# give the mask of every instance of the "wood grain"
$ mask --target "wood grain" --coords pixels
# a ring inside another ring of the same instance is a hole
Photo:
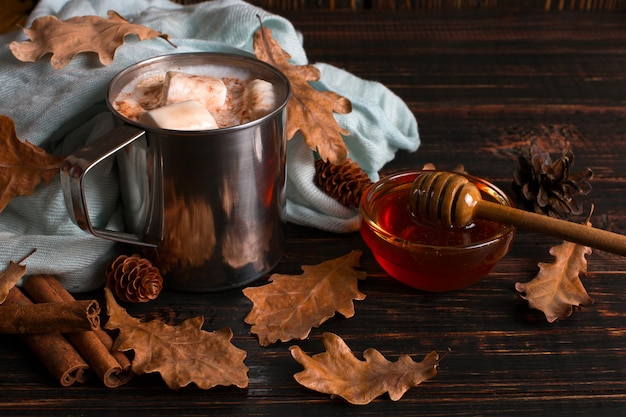
[[[0,337],[0,416],[133,416],[140,415],[163,416],[529,416],[616,416],[626,414],[626,259],[597,250],[589,258],[589,272],[582,280],[595,303],[565,320],[550,324],[515,294],[514,282],[530,280],[538,271],[537,262],[550,261],[549,247],[560,242],[552,238],[519,231],[512,249],[486,279],[467,289],[436,295],[406,288],[386,276],[356,233],[342,236],[289,224],[287,255],[274,272],[296,274],[302,264],[314,264],[360,248],[363,252],[361,265],[369,277],[359,285],[368,298],[356,304],[355,318],[335,317],[313,332],[307,340],[261,348],[243,320],[252,304],[237,290],[216,294],[194,294],[166,291],[155,302],[129,307],[129,313],[149,319],[158,317],[172,324],[197,315],[205,315],[207,331],[229,326],[234,332],[233,344],[248,351],[249,389],[222,387],[206,391],[190,387],[176,391],[168,390],[158,376],[142,376],[115,390],[106,389],[97,382],[61,389],[16,336]],[[626,27],[622,13],[537,13],[490,10],[452,13],[434,12],[285,12],[302,34],[310,62],[328,62],[364,78],[382,82],[405,101],[418,119],[422,144],[416,153],[400,152],[381,174],[416,168],[428,162],[449,170],[462,163],[469,173],[489,179],[509,193],[514,165],[506,150],[550,129],[564,129],[571,138],[576,159],[574,169],[593,168],[592,191],[583,201],[587,208],[594,203],[593,224],[626,235],[626,85]],[[324,330],[339,334],[358,355],[371,346],[392,360],[405,353],[418,360],[433,349],[444,355],[437,377],[407,392],[397,403],[384,396],[360,408],[298,386],[292,376],[302,368],[289,356],[288,347],[296,343],[310,355],[324,350],[319,337]],[[102,298],[98,293],[77,296]]]

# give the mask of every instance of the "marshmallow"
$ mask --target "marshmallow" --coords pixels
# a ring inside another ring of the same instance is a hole
[[[274,110],[277,106],[277,102],[272,83],[260,79],[256,79],[249,82],[246,86],[243,93],[243,103],[241,115],[242,124],[262,117]]]
[[[199,102],[192,100],[182,102],[171,104],[147,111],[139,118],[139,122],[149,126],[173,130],[206,130],[219,128],[212,114]]]
[[[205,106],[207,110],[213,113],[225,105],[227,90],[224,82],[220,79],[207,76],[194,75],[173,71],[167,71],[163,85],[162,106],[191,100],[195,100]]]

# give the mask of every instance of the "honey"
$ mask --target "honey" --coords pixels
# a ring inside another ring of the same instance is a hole
[[[362,203],[362,214],[361,235],[379,263],[391,276],[408,285],[430,291],[447,291],[462,288],[476,281],[488,273],[499,259],[508,251],[513,235],[511,227],[486,220],[477,219],[467,227],[444,227],[424,222],[414,216],[410,209],[409,199],[413,181],[418,174],[414,173],[393,176],[390,181],[375,184],[367,193]],[[508,203],[506,196],[496,193],[485,183],[475,182],[481,192],[483,199],[500,203]]]

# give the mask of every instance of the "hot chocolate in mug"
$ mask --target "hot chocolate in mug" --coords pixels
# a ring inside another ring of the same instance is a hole
[[[285,126],[286,106],[291,94],[289,80],[274,67],[249,56],[209,52],[175,54],[144,60],[118,73],[109,84],[106,101],[119,123],[118,127],[71,154],[61,165],[61,182],[70,217],[79,227],[99,237],[141,247],[144,254],[162,271],[165,287],[191,291],[215,291],[244,286],[270,271],[284,254],[286,149]],[[94,167],[109,157],[115,157],[118,168],[125,231],[117,231],[94,227],[89,216],[86,181]]]

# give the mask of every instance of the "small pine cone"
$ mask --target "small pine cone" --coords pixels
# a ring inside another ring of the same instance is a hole
[[[109,288],[121,301],[136,302],[146,302],[157,298],[161,291],[163,284],[163,279],[158,269],[147,259],[143,258],[137,254],[131,256],[121,255],[108,265],[106,269],[106,283]]]
[[[365,190],[372,182],[364,171],[360,167],[357,163],[349,159],[341,165],[336,165],[326,161],[319,159],[315,163],[316,174],[315,179],[316,185],[333,198],[346,207],[358,207],[362,196]]]
[[[582,204],[574,197],[588,194],[591,190],[590,179],[594,173],[589,169],[579,173],[570,174],[570,169],[574,162],[574,155],[567,143],[562,150],[560,157],[554,162],[549,153],[543,150],[536,141],[532,141],[527,148],[522,149],[517,159],[513,187],[517,194],[530,204],[535,212],[562,219],[568,219],[573,215],[581,215],[583,210]]]

